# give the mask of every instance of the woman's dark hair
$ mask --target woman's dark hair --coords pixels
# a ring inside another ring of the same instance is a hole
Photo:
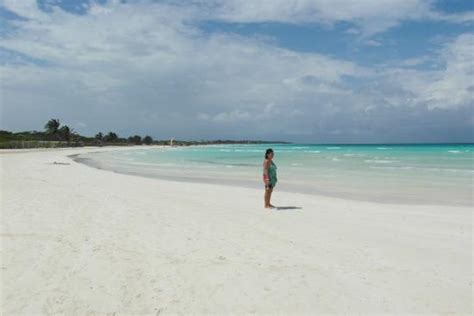
[[[271,153],[273,153],[273,149],[270,148],[266,150],[265,155],[265,159],[268,159],[268,155]]]

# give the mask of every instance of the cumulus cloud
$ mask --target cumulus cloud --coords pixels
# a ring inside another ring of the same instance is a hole
[[[443,119],[458,120],[472,107],[472,85],[468,79],[472,74],[472,55],[469,61],[473,34],[465,34],[446,44],[434,57],[443,67],[435,70],[412,69],[409,62],[403,67],[369,67],[317,53],[302,53],[276,46],[272,41],[221,32],[203,32],[196,21],[197,17],[207,15],[212,5],[220,18],[230,20],[229,12],[236,16],[241,4],[235,3],[233,9],[219,8],[223,4],[206,2],[206,9],[199,0],[192,5],[179,4],[175,1],[150,2],[140,1],[126,3],[110,1],[102,5],[92,2],[83,16],[69,13],[57,7],[50,12],[42,12],[32,0],[19,5],[17,1],[3,0],[2,5],[27,19],[9,21],[15,31],[2,35],[0,47],[45,62],[3,63],[0,67],[1,77],[2,128],[29,129],[42,126],[50,117],[61,117],[79,131],[92,134],[100,130],[115,130],[123,134],[142,132],[165,138],[172,136],[187,138],[215,138],[219,137],[301,139],[313,141],[366,140],[378,140],[382,134],[387,140],[398,139],[390,127],[403,122],[401,132],[407,138],[415,131],[412,126],[423,126],[418,120],[431,118],[439,123],[434,132],[447,128]],[[327,22],[351,18],[345,8],[331,19],[326,17]],[[306,2],[294,6],[294,20]],[[450,115],[439,115],[444,110],[453,110]]]
[[[468,104],[473,104],[474,92],[474,34],[462,34],[456,38],[453,42],[446,46],[443,52],[443,56],[445,61],[445,67],[443,71],[439,72],[435,79],[426,83],[425,87],[421,90],[420,95],[421,102],[425,102],[429,108],[442,107],[442,108],[459,107]]]
[[[38,5],[36,0],[26,0],[22,1],[10,0],[1,0],[0,5],[6,8],[10,11],[22,17],[38,20],[44,20],[48,19],[48,15],[39,9]]]
[[[474,81],[474,34],[467,33],[460,35],[453,40],[445,44],[439,51],[436,61],[441,67],[438,69],[421,71],[411,68],[398,68],[392,67],[381,71],[378,80],[382,82],[385,80],[392,88],[399,87],[398,96],[407,96],[403,104],[414,106],[425,106],[429,109],[452,109],[460,107],[473,105]],[[422,62],[426,62],[427,57],[415,59],[410,59],[401,64],[404,66],[415,66]],[[397,104],[402,102],[394,102]]]
[[[340,22],[353,23],[352,27],[348,29],[348,33],[361,33],[365,37],[379,33],[398,25],[404,21],[415,21],[424,20],[445,21],[453,23],[469,23],[474,21],[474,12],[452,13],[445,13],[437,11],[434,7],[434,0],[380,0],[376,1],[370,0],[262,0],[258,1],[250,0],[194,0],[190,1],[176,0],[168,0],[168,2],[178,4],[191,3],[197,7],[195,17],[203,19],[218,20],[235,23],[251,23],[272,22],[296,24],[313,23],[330,26]]]

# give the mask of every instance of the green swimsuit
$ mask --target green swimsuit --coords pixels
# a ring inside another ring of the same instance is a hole
[[[276,185],[277,181],[277,172],[276,174],[277,167],[273,161],[272,160],[268,169],[269,183],[273,188]]]

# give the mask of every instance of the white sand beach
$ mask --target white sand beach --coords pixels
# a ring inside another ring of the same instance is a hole
[[[178,182],[144,178],[96,169],[73,161],[68,155],[116,148],[79,148],[77,149],[1,151],[1,310],[3,315],[64,314],[70,315],[255,314],[442,314],[471,315],[472,310],[472,209],[468,207],[382,204],[311,195],[274,191],[273,202],[280,210],[264,210],[262,190],[207,184]]]

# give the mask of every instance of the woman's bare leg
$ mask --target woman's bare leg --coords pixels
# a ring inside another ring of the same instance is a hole
[[[270,203],[271,196],[273,189],[274,188],[269,189],[267,188],[265,189],[264,202],[264,206],[265,208],[269,208],[273,207]]]
[[[265,190],[264,199],[264,206],[265,208],[269,208],[270,207],[270,203],[271,189],[266,188]]]
[[[268,204],[270,207],[275,207],[271,204],[270,199],[271,201],[271,197],[273,190],[273,189],[272,187],[269,191]]]

